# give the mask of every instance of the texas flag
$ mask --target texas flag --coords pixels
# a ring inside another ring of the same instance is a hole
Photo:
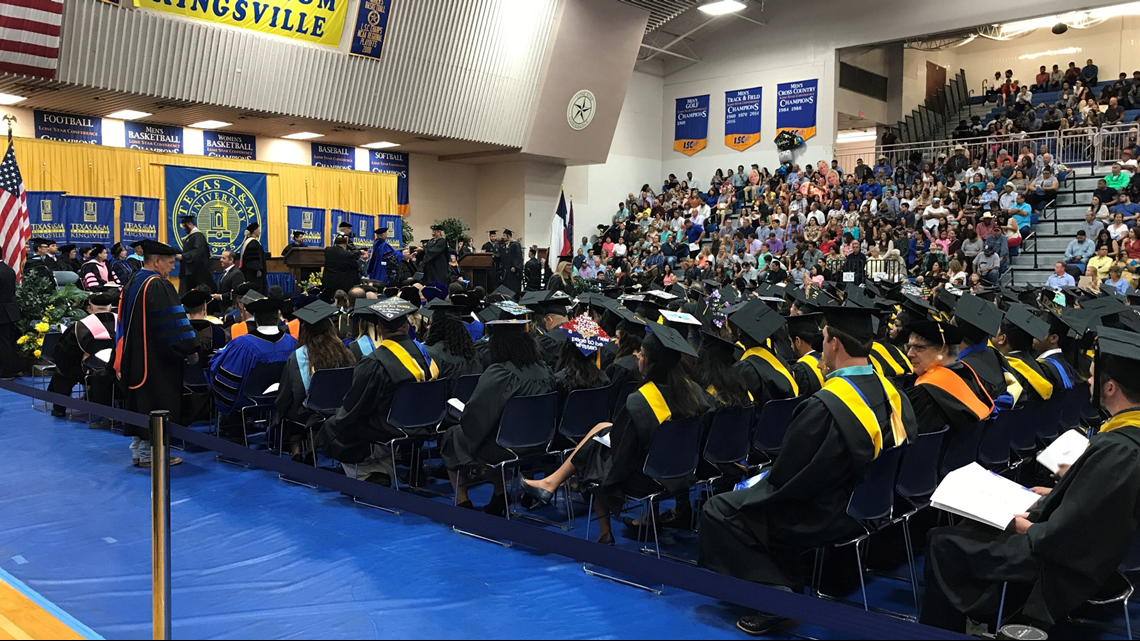
[[[573,216],[572,201],[568,210],[564,190],[560,195],[559,202],[552,225],[550,249],[548,253],[548,262],[552,269],[556,267],[560,256],[573,256]]]

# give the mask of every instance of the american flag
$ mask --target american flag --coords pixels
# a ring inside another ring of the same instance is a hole
[[[19,279],[22,274],[23,259],[26,246],[31,234],[24,184],[16,160],[11,132],[8,133],[8,149],[0,163],[0,246],[3,262],[12,267]]]
[[[55,78],[58,63],[60,35],[64,0],[0,0],[0,72],[5,72],[49,78]]]

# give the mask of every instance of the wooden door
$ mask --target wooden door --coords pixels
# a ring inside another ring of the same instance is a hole
[[[946,68],[927,61],[926,64],[926,98],[930,98],[937,94],[946,84]]]

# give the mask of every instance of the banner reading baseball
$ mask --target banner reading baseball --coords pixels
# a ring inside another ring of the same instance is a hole
[[[707,147],[707,141],[709,106],[709,94],[699,96],[676,99],[675,135],[674,150],[690,156]]]
[[[731,91],[727,91],[725,95],[725,122],[724,137],[726,146],[739,151],[743,151],[759,142],[761,129],[761,105],[762,87]]]

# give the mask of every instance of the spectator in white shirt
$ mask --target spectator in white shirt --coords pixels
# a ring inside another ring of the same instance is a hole
[[[622,258],[626,256],[628,248],[625,242],[624,237],[620,237],[618,241],[614,246],[614,255],[618,258]]]
[[[948,214],[948,210],[942,206],[940,197],[935,197],[931,199],[931,204],[924,209],[922,216],[923,226],[928,230],[932,230],[936,229]]]

